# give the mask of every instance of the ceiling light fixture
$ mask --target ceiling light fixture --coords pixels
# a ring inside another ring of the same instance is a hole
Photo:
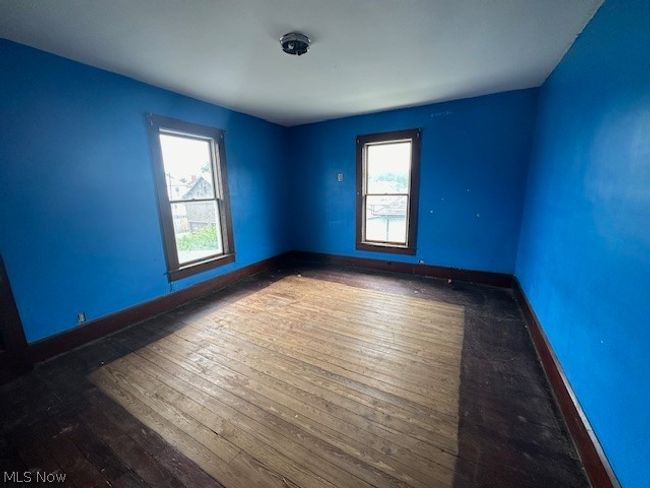
[[[311,42],[308,36],[298,32],[292,32],[284,35],[280,40],[283,51],[288,54],[300,56],[308,52]]]

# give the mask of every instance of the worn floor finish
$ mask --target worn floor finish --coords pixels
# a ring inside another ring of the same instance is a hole
[[[519,312],[508,290],[465,284],[450,287],[440,281],[319,268],[306,268],[262,275],[169,314],[148,321],[41,366],[31,374],[3,387],[0,405],[2,415],[1,470],[22,471],[30,468],[67,473],[70,486],[218,486],[387,487],[505,487],[588,486],[555,409]]]

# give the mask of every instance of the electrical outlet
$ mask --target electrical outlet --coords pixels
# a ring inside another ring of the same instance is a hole
[[[338,172],[340,173],[337,173],[337,182],[342,182],[344,180],[344,176],[342,172]]]
[[[79,324],[86,322],[86,317],[85,312],[81,311],[77,313],[77,319]]]

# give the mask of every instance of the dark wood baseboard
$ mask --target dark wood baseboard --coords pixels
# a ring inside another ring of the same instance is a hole
[[[514,282],[513,291],[526,319],[531,338],[550,385],[557,404],[563,416],[569,432],[583,463],[586,472],[593,488],[620,488],[620,484],[615,475],[594,432],[589,423],[571,387],[538,319],[517,279],[513,277]]]
[[[261,261],[170,294],[98,319],[79,327],[28,345],[24,357],[19,358],[17,363],[24,372],[34,363],[46,360],[126,327],[166,312],[223,288],[235,282],[262,272],[288,266],[313,263],[357,268],[471,282],[506,288],[512,288],[527,321],[531,337],[555,398],[591,483],[594,488],[621,488],[592,429],[579,404],[531,306],[516,278],[510,274],[478,271],[455,268],[298,251],[293,251]],[[5,358],[0,356],[0,367]]]
[[[242,279],[262,272],[280,267],[287,263],[288,255],[282,254],[241,268],[158,298],[114,313],[61,333],[29,344],[26,351],[27,361],[32,364],[43,361],[134,324],[172,310],[186,303],[214,292]]]
[[[514,283],[512,274],[480,271],[413,263],[371,259],[347,256],[297,251],[290,253],[293,262],[328,264],[369,269],[445,279],[464,281],[506,288],[512,288]]]
[[[265,271],[284,266],[306,263],[329,264],[424,276],[473,282],[509,288],[513,282],[512,276],[507,274],[467,270],[454,268],[350,257],[326,254],[294,251],[261,261],[197,284],[187,288],[88,322],[84,325],[29,344],[26,350],[26,364],[32,364],[43,361],[136,323],[173,309],[183,304],[206,295],[244,278]]]

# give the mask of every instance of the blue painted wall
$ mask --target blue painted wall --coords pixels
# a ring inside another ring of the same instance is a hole
[[[293,245],[299,250],[414,262],[509,273],[514,271],[522,205],[536,105],[536,90],[525,90],[451,102],[352,117],[297,127],[290,130],[290,159],[297,212]],[[422,127],[420,202],[416,256],[402,256],[383,253],[355,251],[355,141],[357,135]],[[344,172],[344,182],[337,182],[336,172]]]
[[[647,373],[650,315],[650,31],[650,2],[639,0],[608,0],[540,91],[528,90],[335,120],[288,129],[0,39],[0,181],[2,192],[0,245],[30,342],[73,327],[78,310],[94,319],[291,249],[516,273],[624,487],[643,487],[648,478],[646,459],[650,458],[650,377]],[[171,284],[167,283],[144,114],[150,112],[225,129],[237,256],[237,263]],[[414,127],[423,128],[418,253],[413,258],[354,250],[355,136]],[[336,172],[344,172],[344,182],[336,182]]]
[[[530,173],[517,268],[518,276],[581,403],[624,487],[647,487],[650,482],[650,369],[650,2],[643,0],[607,0],[541,90],[539,119]]]
[[[83,310],[91,320],[165,294],[188,285],[283,252],[289,244],[284,231],[287,188],[284,180],[286,129],[255,118],[201,102],[5,40],[0,40],[0,178],[2,192],[0,245],[29,342],[60,332],[75,325],[77,312]],[[226,148],[236,250],[236,263],[168,284],[157,212],[149,144],[144,119],[146,111],[220,128],[226,130]]]

